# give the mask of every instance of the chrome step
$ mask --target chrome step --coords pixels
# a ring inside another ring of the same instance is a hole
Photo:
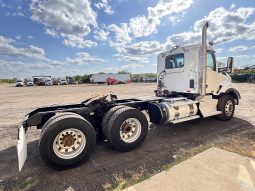
[[[195,116],[188,117],[180,119],[170,121],[170,123],[175,124],[183,122],[188,121],[199,118],[201,117],[199,115],[195,115]]]
[[[210,112],[202,114],[204,118],[212,116],[218,115],[222,113],[221,111],[212,111],[214,112]]]

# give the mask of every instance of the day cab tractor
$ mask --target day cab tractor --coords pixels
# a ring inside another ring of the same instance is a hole
[[[154,97],[143,99],[132,98],[128,99],[118,99],[117,96],[112,94],[99,96],[93,96],[85,100],[80,103],[67,105],[55,105],[47,107],[38,108],[26,115],[24,120],[18,130],[18,142],[17,146],[20,171],[27,157],[27,145],[25,139],[25,134],[30,126],[41,130],[41,135],[39,141],[39,151],[42,158],[48,166],[58,169],[64,169],[76,166],[87,160],[93,152],[98,134],[102,133],[109,142],[115,147],[121,151],[130,151],[136,147],[144,141],[148,133],[148,122],[145,112],[148,114],[149,121],[157,126],[164,124],[174,124],[199,118],[205,118],[211,116],[215,116],[219,119],[225,121],[229,120],[234,116],[235,106],[239,104],[240,96],[239,92],[234,88],[229,75],[233,69],[233,57],[228,58],[227,67],[219,69],[214,50],[211,43],[207,45],[207,34],[208,22],[206,22],[202,31],[202,44],[193,45],[181,47],[177,46],[168,51],[160,53],[157,58],[157,71],[158,75],[157,86]]]

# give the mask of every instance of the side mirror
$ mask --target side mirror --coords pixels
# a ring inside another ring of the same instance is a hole
[[[234,66],[233,68],[234,64],[234,58],[232,57],[228,57],[227,64],[227,70],[229,73],[233,73],[233,70]]]

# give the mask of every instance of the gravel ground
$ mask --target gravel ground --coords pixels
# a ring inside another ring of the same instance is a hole
[[[155,88],[156,84],[130,84],[126,85],[111,86],[99,85],[88,85],[45,87],[25,87],[17,88],[10,85],[0,85],[0,135],[1,139],[0,150],[0,189],[9,190],[21,188],[27,178],[32,177],[34,181],[30,182],[29,190],[64,190],[70,187],[76,190],[103,190],[103,185],[112,183],[116,180],[116,176],[129,177],[136,173],[144,172],[152,174],[162,170],[162,166],[166,165],[174,161],[176,153],[181,150],[189,150],[198,146],[210,144],[221,141],[227,143],[231,137],[246,137],[253,141],[255,147],[255,115],[253,111],[255,104],[255,84],[236,84],[241,94],[242,98],[241,105],[236,108],[235,118],[227,122],[222,122],[212,118],[208,118],[204,120],[197,120],[170,126],[155,127],[151,126],[148,137],[144,143],[135,150],[131,152],[122,153],[116,150],[108,143],[99,141],[91,158],[84,164],[76,168],[70,170],[60,171],[53,170],[46,166],[41,159],[38,152],[38,137],[40,132],[35,129],[29,130],[27,134],[28,142],[28,160],[20,173],[17,172],[17,160],[15,144],[16,144],[17,127],[26,113],[37,107],[59,103],[74,103],[82,100],[94,93],[116,93],[120,98],[150,96]]]

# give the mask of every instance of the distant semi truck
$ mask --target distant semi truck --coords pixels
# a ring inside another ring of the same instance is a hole
[[[36,85],[40,86],[44,86],[46,81],[47,81],[51,80],[51,76],[47,76],[41,75],[43,76],[32,76],[33,79],[33,83]]]
[[[119,80],[117,81],[123,82],[125,83],[130,81],[130,74],[93,74],[92,76],[91,74],[90,81],[93,83],[106,83],[107,79],[111,78],[114,79]]]

